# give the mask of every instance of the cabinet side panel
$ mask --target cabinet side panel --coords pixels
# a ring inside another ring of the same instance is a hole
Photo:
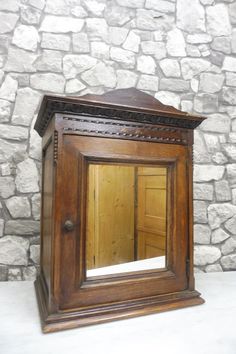
[[[52,244],[53,218],[53,145],[52,140],[44,151],[43,172],[43,188],[42,195],[43,193],[42,208],[42,242],[41,265],[44,276],[49,291],[50,287],[51,261],[52,261],[52,251],[51,242]]]

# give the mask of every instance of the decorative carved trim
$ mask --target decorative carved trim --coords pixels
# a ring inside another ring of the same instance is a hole
[[[175,127],[180,128],[193,129],[197,127],[200,123],[199,119],[190,119],[187,115],[186,118],[180,117],[167,116],[156,115],[140,112],[117,109],[112,108],[84,105],[77,103],[59,101],[47,100],[46,106],[44,110],[44,114],[42,118],[36,121],[35,128],[42,137],[46,128],[48,124],[54,113],[64,113],[104,118],[107,119],[112,119],[130,121],[144,123],[155,124],[161,124]]]
[[[183,144],[187,144],[187,140],[185,132],[180,129],[159,126],[145,125],[141,124],[143,123],[120,122],[116,120],[102,120],[101,118],[87,117],[81,116],[83,117],[64,116],[62,120],[70,122],[68,126],[64,126],[63,130],[64,132],[77,133],[84,135],[88,135],[105,136],[109,137],[127,139],[159,142],[168,143]],[[165,134],[168,133],[168,136]]]
[[[54,163],[56,163],[58,158],[58,133],[55,129],[54,134],[54,146],[53,155]]]

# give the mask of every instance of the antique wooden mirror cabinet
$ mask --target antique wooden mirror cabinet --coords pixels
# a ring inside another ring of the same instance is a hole
[[[204,303],[199,294],[194,288],[193,265],[192,168],[193,129],[199,125],[204,118],[187,114],[169,106],[165,106],[151,96],[135,89],[126,89],[109,92],[103,95],[88,95],[80,97],[62,97],[44,96],[35,126],[36,131],[43,137],[43,163],[41,229],[41,271],[35,283],[42,322],[43,331],[48,332],[141,315]]]

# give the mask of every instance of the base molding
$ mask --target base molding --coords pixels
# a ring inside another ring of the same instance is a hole
[[[186,290],[176,293],[157,296],[148,303],[147,299],[139,300],[136,304],[135,302],[131,303],[129,302],[121,308],[119,304],[109,305],[109,308],[105,306],[101,308],[88,311],[84,310],[61,311],[51,314],[48,313],[45,292],[43,288],[42,280],[39,275],[34,284],[36,292],[40,315],[43,334],[62,330],[75,328],[83,326],[108,322],[113,320],[126,319],[134,317],[167,311],[181,308],[203,304],[205,301],[200,296],[201,294],[195,290]]]

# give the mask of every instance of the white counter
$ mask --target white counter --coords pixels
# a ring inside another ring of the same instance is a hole
[[[205,304],[193,307],[141,317],[71,330],[49,334],[42,334],[34,289],[32,282],[0,282],[0,354],[7,354],[127,354],[232,354],[236,354],[236,272],[196,274],[196,289],[202,293],[202,297],[206,300]]]

